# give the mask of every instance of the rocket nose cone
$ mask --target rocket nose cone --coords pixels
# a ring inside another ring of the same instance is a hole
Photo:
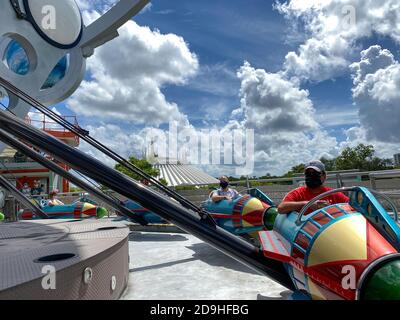
[[[400,300],[400,258],[387,262],[371,273],[365,281],[361,290],[361,300]]]
[[[102,207],[98,207],[96,211],[96,218],[99,219],[103,218],[108,215],[108,211],[107,209]]]

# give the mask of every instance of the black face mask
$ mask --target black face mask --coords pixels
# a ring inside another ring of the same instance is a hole
[[[323,185],[322,179],[322,175],[320,174],[307,174],[305,180],[305,182],[308,188],[314,189],[319,187]]]
[[[229,183],[225,181],[221,182],[220,183],[220,187],[223,189],[227,188],[229,185]]]

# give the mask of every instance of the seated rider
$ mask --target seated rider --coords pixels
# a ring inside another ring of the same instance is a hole
[[[39,180],[35,180],[33,186],[33,188],[31,190],[31,195],[33,199],[37,199],[39,202],[42,199],[41,194],[43,193],[43,189],[40,185],[40,181]]]
[[[229,181],[228,177],[224,176],[223,176],[219,178],[220,182],[220,188],[217,190],[213,191],[211,195],[210,196],[213,202],[219,202],[223,200],[227,200],[229,201],[235,199],[239,194],[237,190],[229,188]]]
[[[31,195],[31,189],[26,181],[23,185],[22,189],[20,190],[25,196],[30,197]]]
[[[56,189],[54,190],[52,190],[49,194],[49,198],[48,202],[47,202],[49,206],[52,206],[63,205],[65,204],[61,201],[55,198],[55,197],[58,193],[58,190]]]
[[[305,165],[305,178],[306,186],[301,187],[291,191],[285,197],[282,202],[278,207],[279,214],[288,214],[292,212],[300,212],[303,207],[311,200],[321,194],[333,189],[325,186],[324,184],[327,178],[325,166],[320,160],[314,160]],[[349,202],[349,198],[342,193],[336,193],[330,195],[325,198],[315,202],[306,213],[307,214],[311,213],[317,210],[333,204]]]

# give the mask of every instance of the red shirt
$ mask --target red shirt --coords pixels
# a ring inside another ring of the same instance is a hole
[[[328,191],[332,190],[334,189],[324,186],[320,187],[317,193],[311,192],[310,188],[303,186],[289,192],[285,197],[282,202],[294,202],[309,201],[319,195]],[[328,201],[330,204],[347,203],[349,202],[349,198],[340,192],[332,194],[320,200]],[[311,213],[310,209],[307,213]]]

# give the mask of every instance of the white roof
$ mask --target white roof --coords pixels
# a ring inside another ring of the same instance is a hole
[[[201,185],[214,184],[219,183],[219,180],[211,176],[192,165],[178,164],[156,164],[153,166],[161,172],[158,178],[163,178],[168,182],[168,186],[193,185]]]

